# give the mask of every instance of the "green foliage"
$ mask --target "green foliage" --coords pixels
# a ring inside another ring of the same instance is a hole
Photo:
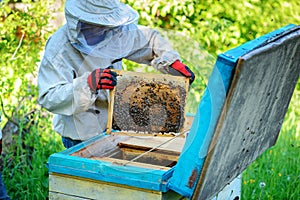
[[[0,64],[1,68],[0,77],[0,85],[1,83],[0,93],[5,105],[5,111],[10,112],[15,111],[17,107],[23,106],[23,108],[18,110],[24,113],[19,113],[21,116],[25,113],[33,109],[34,109],[37,95],[37,89],[35,85],[35,81],[37,68],[40,57],[40,53],[45,43],[45,37],[47,37],[45,30],[48,20],[46,13],[46,7],[40,2],[29,4],[24,11],[13,9],[8,5],[8,1],[2,1],[1,6],[0,15],[2,19],[0,22],[0,49],[1,57]]]
[[[209,53],[216,55],[245,42],[251,40],[278,28],[292,23],[299,24],[300,20],[300,1],[294,0],[290,1],[286,0],[270,0],[266,1],[260,0],[250,0],[242,1],[224,0],[214,1],[210,0],[206,1],[202,0],[185,0],[181,1],[177,0],[156,0],[158,1],[148,0],[139,1],[133,0],[122,0],[138,10],[140,14],[140,23],[154,27],[158,27],[181,31],[185,33],[193,35],[194,39],[201,44],[204,49],[208,50]]]
[[[50,118],[48,113],[41,115],[42,112],[37,104],[37,99],[38,93],[36,83],[37,70],[40,56],[50,32],[47,31],[47,26],[50,14],[46,6],[53,1],[23,1],[22,8],[16,8],[16,4],[10,3],[6,0],[0,2],[0,51],[1,55],[0,64],[1,68],[0,75],[0,94],[2,107],[1,114],[2,112],[3,125],[10,119],[19,124],[19,134],[13,137],[13,143],[7,150],[4,145],[4,151],[7,152],[3,160],[4,167],[3,172],[3,177],[8,193],[12,199],[45,199],[48,194],[48,171],[46,167],[46,163],[49,155],[62,149],[62,144],[54,137],[55,135],[52,130]],[[26,123],[25,116],[32,111],[36,112],[33,118],[34,124],[28,128]]]

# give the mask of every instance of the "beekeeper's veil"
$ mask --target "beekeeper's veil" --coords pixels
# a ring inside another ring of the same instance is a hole
[[[68,33],[69,39],[72,45],[81,52],[91,56],[108,58],[106,57],[122,57],[122,54],[126,54],[134,48],[134,41],[128,37],[130,36],[134,39],[134,34],[138,34],[136,30],[137,28],[136,23],[139,17],[138,13],[129,6],[122,3],[117,0],[67,0],[65,6],[65,13],[69,30]],[[130,31],[130,34],[123,34],[126,31]]]

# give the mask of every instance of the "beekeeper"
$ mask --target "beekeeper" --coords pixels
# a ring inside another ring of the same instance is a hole
[[[65,7],[65,15],[67,23],[55,32],[49,39],[46,45],[43,59],[40,66],[38,76],[39,97],[38,101],[46,109],[55,114],[53,121],[54,129],[62,136],[63,144],[68,148],[103,132],[106,128],[108,116],[108,109],[109,89],[112,89],[117,84],[116,73],[109,69],[122,69],[122,59],[127,59],[139,63],[150,65],[163,73],[171,73],[170,68],[174,69],[182,75],[190,78],[190,83],[192,83],[195,77],[193,73],[188,67],[181,63],[179,54],[173,50],[167,41],[161,37],[157,31],[137,25],[138,15],[132,8],[116,0],[88,0],[84,1],[70,0],[66,0]]]

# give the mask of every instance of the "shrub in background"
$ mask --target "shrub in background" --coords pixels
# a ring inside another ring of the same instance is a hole
[[[12,199],[45,199],[48,195],[48,172],[46,167],[46,163],[49,155],[62,149],[61,143],[57,139],[51,128],[51,118],[48,113],[41,110],[37,103],[37,90],[36,81],[38,64],[40,60],[40,55],[45,45],[46,40],[50,33],[47,29],[48,21],[51,15],[51,10],[47,9],[52,1],[24,1],[20,3],[11,2],[4,0],[0,4],[0,64],[1,68],[0,75],[0,89],[1,111],[3,121],[2,124],[6,124],[3,131],[4,136],[3,169],[3,177],[8,193]],[[9,147],[6,138],[12,137],[12,141]],[[31,113],[30,120],[25,116]],[[8,127],[14,127],[13,129]]]

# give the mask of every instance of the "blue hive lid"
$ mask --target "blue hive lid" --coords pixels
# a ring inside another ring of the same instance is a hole
[[[227,184],[240,174],[251,162],[267,148],[274,145],[281,126],[276,126],[277,130],[264,129],[264,125],[274,125],[271,121],[282,122],[288,105],[296,83],[299,76],[299,42],[299,26],[289,25],[219,55],[205,91],[200,103],[193,123],[180,156],[168,185],[168,187],[184,196],[202,199],[207,199],[211,198]],[[260,102],[256,102],[256,98],[265,95],[261,92],[272,93],[278,89],[278,95],[282,91],[277,88],[285,88],[284,98],[270,98],[266,96],[265,101]],[[251,128],[256,129],[260,134],[258,138],[263,141],[263,143],[255,138],[248,139],[249,132]],[[271,110],[275,110],[280,114],[272,116],[264,115]],[[252,121],[251,109],[256,112],[258,119]],[[250,119],[250,123],[246,120],[242,121],[240,115]],[[275,107],[266,107],[266,105],[272,105],[280,101]],[[260,88],[260,84],[267,84],[266,88]],[[239,94],[235,94],[238,89],[242,90]],[[246,96],[242,91],[249,92]],[[237,107],[236,111],[229,110]],[[294,62],[287,62],[293,58]],[[285,67],[287,70],[279,70]],[[240,141],[234,141],[236,137]],[[255,150],[254,145],[259,146]],[[241,122],[232,121],[232,119],[236,120]],[[286,66],[281,66],[284,62]],[[278,80],[278,82],[274,81],[274,78]],[[263,90],[271,90],[268,92]]]

